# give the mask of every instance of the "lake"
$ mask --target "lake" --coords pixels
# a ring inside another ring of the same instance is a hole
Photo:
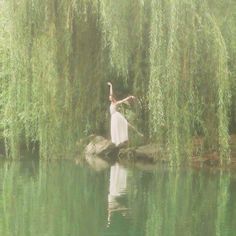
[[[127,168],[117,163],[111,167],[104,163],[77,164],[67,161],[38,162],[34,161],[17,161],[15,162],[0,162],[0,169],[0,235],[5,236],[102,236],[110,235],[155,236],[196,236],[235,235],[236,229],[236,173],[234,172],[211,169],[172,168],[163,165],[155,168],[145,165],[141,165]]]

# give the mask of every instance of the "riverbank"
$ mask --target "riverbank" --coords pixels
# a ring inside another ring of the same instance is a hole
[[[93,136],[90,141],[88,145],[84,149],[85,158],[89,163],[93,162],[93,158],[97,157],[106,162],[112,164],[117,161],[130,164],[138,162],[145,163],[149,165],[165,164],[174,165],[173,161],[169,160],[168,155],[165,155],[165,151],[163,150],[155,144],[148,144],[136,147],[130,147],[126,144],[122,144],[121,146],[117,147],[108,140],[103,137],[99,136]],[[191,166],[196,168],[200,168],[205,166],[209,167],[232,168],[236,169],[236,134],[230,136],[230,161],[222,161],[216,151],[210,152],[201,152],[203,143],[199,138],[194,141],[193,155],[189,158],[187,158],[177,165],[186,165]]]

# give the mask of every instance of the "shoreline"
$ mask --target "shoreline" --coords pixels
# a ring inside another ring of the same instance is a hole
[[[87,146],[85,147],[84,152],[85,159],[87,162],[93,158],[98,158],[110,164],[117,162],[123,163],[133,164],[137,162],[145,164],[154,165],[163,164],[171,166],[188,166],[196,168],[209,167],[224,169],[236,169],[236,134],[231,135],[230,146],[231,153],[230,155],[230,159],[222,160],[216,151],[201,153],[201,155],[192,155],[192,157],[184,159],[178,163],[172,160],[168,159],[167,155],[162,151],[154,144],[148,144],[136,147],[130,147],[126,145],[122,145],[121,147],[117,147],[108,140],[103,137],[99,136],[94,136]],[[196,145],[195,150],[200,146]]]

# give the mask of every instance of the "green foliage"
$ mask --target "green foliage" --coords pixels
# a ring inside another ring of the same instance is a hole
[[[138,97],[136,113],[137,117],[134,125],[158,144],[164,146],[173,162],[178,163],[186,157],[191,157],[194,137],[203,137],[205,150],[219,152],[223,162],[229,160],[229,125],[234,131],[236,115],[236,93],[235,72],[236,51],[235,40],[236,24],[234,10],[236,4],[230,1],[226,8],[228,13],[226,20],[220,10],[223,2],[219,0],[213,8],[211,0],[192,1],[170,0],[141,0],[137,1],[125,0],[116,1],[110,0],[31,0],[2,0],[1,5],[1,17],[0,44],[1,88],[0,94],[1,124],[2,137],[4,137],[9,156],[17,157],[22,143],[30,144],[34,143],[39,144],[41,157],[48,158],[69,155],[73,150],[78,139],[93,133],[107,134],[109,120],[106,84],[108,80],[115,81],[115,87],[119,87],[121,91],[131,91]]]
[[[159,141],[160,145],[165,143],[173,161],[177,161],[185,155],[191,156],[191,141],[194,136],[200,135],[205,137],[205,145],[207,149],[219,150],[222,157],[228,157],[229,152],[228,145],[228,113],[230,94],[228,75],[227,54],[225,43],[220,31],[205,2],[203,1],[199,2],[193,1],[186,2],[176,1],[153,1],[153,14],[151,26],[150,49],[150,73],[149,94],[150,122],[154,129],[150,129],[153,137]]]

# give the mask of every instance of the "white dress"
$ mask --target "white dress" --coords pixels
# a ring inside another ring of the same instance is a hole
[[[110,105],[111,123],[111,141],[117,146],[122,143],[128,140],[128,123],[124,116],[116,110],[116,105],[112,104]]]

